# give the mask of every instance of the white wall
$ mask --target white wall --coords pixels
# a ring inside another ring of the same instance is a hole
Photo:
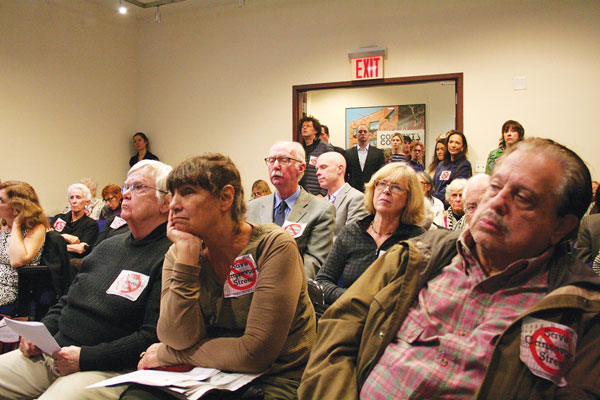
[[[25,180],[34,186],[47,213],[52,216],[67,203],[67,186],[85,176],[93,176],[98,180],[100,190],[105,184],[123,182],[128,166],[129,149],[128,145],[137,120],[137,80],[138,58],[136,52],[135,23],[121,19],[103,7],[79,0],[22,0],[16,1],[0,0],[0,152],[0,180]]]
[[[344,0],[247,0],[241,9],[236,1],[210,2],[206,8],[187,1],[162,7],[162,24],[154,22],[154,9],[127,20],[86,0],[0,0],[0,134],[2,138],[1,179],[25,179],[39,189],[45,206],[55,210],[64,204],[64,187],[84,175],[94,175],[102,184],[124,180],[131,132],[140,129],[149,133],[155,154],[174,165],[188,155],[215,150],[229,154],[241,169],[247,193],[253,180],[267,177],[263,159],[273,141],[292,138],[292,85],[350,80],[347,50],[373,44],[387,47],[386,76],[394,77],[464,72],[464,129],[469,140],[471,162],[483,160],[496,145],[501,124],[508,118],[522,121],[528,136],[548,136],[570,146],[589,162],[594,175],[598,178],[600,163],[594,156],[600,140],[594,129],[600,125],[600,73],[600,2],[587,0],[559,1],[519,0],[472,1]],[[527,76],[528,90],[514,91],[511,83],[515,76]]]

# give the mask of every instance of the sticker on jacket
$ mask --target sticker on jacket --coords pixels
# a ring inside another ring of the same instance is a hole
[[[252,255],[246,254],[236,258],[230,268],[230,271],[227,279],[224,285],[224,297],[227,298],[238,297],[255,291],[258,275],[257,267]]]
[[[309,164],[314,165],[312,166],[316,166],[318,157],[314,156],[311,155],[309,158]]]
[[[119,275],[106,292],[106,293],[123,297],[132,301],[136,301],[149,283],[149,276],[145,275],[141,273],[127,270],[122,270]]]
[[[446,170],[440,174],[440,180],[445,181],[449,179],[452,171]]]
[[[53,229],[58,232],[62,232],[66,225],[66,223],[63,219],[59,218],[57,218],[54,223],[53,225]]]
[[[574,358],[577,339],[576,333],[570,328],[564,325],[530,317],[526,317],[522,323],[520,350],[520,358],[522,362],[526,364],[530,371],[536,376],[550,380],[561,387],[566,386],[567,383],[564,377]]]
[[[115,229],[115,230],[119,228],[127,223],[124,219],[118,216],[116,216],[110,225],[110,228]]]
[[[282,228],[294,238],[298,238],[298,237],[302,236],[303,233],[307,225],[307,223],[302,223],[287,221],[287,220],[283,223]]]

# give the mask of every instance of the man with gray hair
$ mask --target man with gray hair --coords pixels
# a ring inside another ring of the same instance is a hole
[[[472,217],[489,185],[490,175],[484,173],[480,173],[469,178],[463,190],[462,200],[464,205],[464,210],[466,218],[466,225],[468,226]]]
[[[265,160],[271,182],[275,188],[275,193],[254,200],[248,203],[247,220],[253,223],[275,223],[283,228],[295,239],[304,262],[304,266],[307,277],[313,279],[320,268],[332,247],[335,222],[335,207],[325,200],[312,195],[300,187],[299,182],[306,168],[304,148],[297,142],[277,142],[271,148]]]
[[[532,138],[516,143],[497,161],[488,187],[468,226],[462,233],[434,230],[393,247],[373,264],[326,312],[319,321],[318,340],[313,348],[298,391],[298,400],[353,398],[446,398],[453,397],[483,399],[594,398],[600,393],[600,369],[597,365],[600,354],[600,278],[587,266],[569,254],[568,241],[588,207],[591,196],[591,180],[589,170],[579,156],[567,148],[548,139]]]
[[[89,385],[136,368],[140,353],[157,340],[156,328],[159,312],[162,262],[171,243],[166,236],[166,229],[170,197],[166,189],[166,179],[172,167],[157,161],[143,160],[130,169],[124,187],[121,217],[129,224],[130,233],[117,235],[101,242],[84,260],[81,269],[68,291],[41,321],[59,344],[60,349],[51,355],[45,354],[26,338],[21,339],[19,349],[0,356],[0,399],[35,398],[73,400],[82,398],[95,399],[118,399],[125,386],[93,389],[84,389]]]
[[[336,220],[334,234],[334,239],[346,224],[366,217],[368,213],[364,205],[364,194],[349,185],[345,180],[346,162],[344,156],[336,152],[327,152],[318,157],[316,164],[318,182],[321,187],[327,190],[327,194],[326,199],[336,207]]]

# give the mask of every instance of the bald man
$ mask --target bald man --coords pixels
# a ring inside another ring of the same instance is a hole
[[[368,216],[368,213],[364,205],[364,197],[363,193],[357,190],[345,182],[346,161],[342,155],[336,152],[328,152],[319,156],[316,163],[317,177],[320,187],[327,190],[327,194],[326,199],[332,203],[336,209],[336,222],[334,232],[334,240],[345,225]]]
[[[466,224],[469,225],[470,221],[480,202],[489,185],[490,180],[490,176],[486,174],[477,174],[469,179],[463,191],[463,201],[466,218]]]

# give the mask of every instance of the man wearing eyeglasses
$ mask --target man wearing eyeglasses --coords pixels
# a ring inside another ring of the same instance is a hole
[[[369,145],[370,133],[366,125],[359,124],[355,136],[359,143],[354,147],[347,150],[345,155],[347,164],[346,176],[346,180],[351,186],[364,193],[364,184],[370,181],[371,176],[385,164],[385,160],[382,150]]]
[[[124,186],[121,217],[129,224],[130,233],[113,236],[103,241],[84,259],[81,269],[68,291],[41,321],[54,337],[61,348],[52,355],[44,354],[32,343],[22,337],[18,350],[0,356],[0,398],[48,398],[75,399],[83,398],[98,399],[118,399],[125,386],[94,389],[84,389],[89,385],[136,368],[140,354],[151,344],[158,341],[156,329],[159,312],[162,262],[171,243],[165,235],[170,202],[165,183],[171,167],[158,161],[143,160],[130,169]]]
[[[327,201],[310,194],[299,186],[299,182],[306,168],[304,148],[297,142],[279,142],[271,147],[268,157],[265,158],[271,182],[276,189],[275,193],[254,200],[248,203],[247,221],[254,223],[276,223],[289,233],[295,239],[304,261],[304,267],[308,278],[314,278],[332,247],[335,222],[335,207]]]

